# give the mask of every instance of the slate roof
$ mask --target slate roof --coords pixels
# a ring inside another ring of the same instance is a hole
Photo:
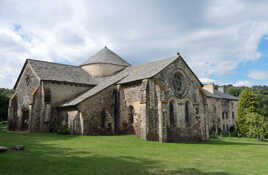
[[[111,86],[116,84],[119,81],[128,75],[128,71],[126,70],[124,70],[120,72],[113,76],[107,77],[101,80],[102,79],[99,79],[100,83],[96,86],[79,96],[59,106],[61,107],[74,106],[93,96],[99,93],[103,90]]]
[[[122,58],[112,51],[105,46],[104,48],[91,57],[85,62],[82,64],[81,65],[81,66],[84,65],[100,63],[111,64],[126,66],[130,66],[130,64],[124,60]]]
[[[122,84],[140,80],[150,78],[157,74],[177,59],[179,58],[179,55],[173,56],[168,58],[150,62],[143,64],[132,66],[125,61],[120,57],[106,47],[100,51],[83,64],[84,65],[98,63],[114,64],[126,66],[126,68],[120,72],[115,75],[106,77],[97,77],[93,78],[85,71],[81,67],[77,66],[68,65],[48,62],[36,60],[28,59],[27,60],[24,66],[28,63],[32,66],[38,77],[42,80],[57,81],[75,83],[81,84],[96,85],[96,86],[79,96],[61,105],[61,107],[74,106],[91,97],[100,92],[106,88],[115,84]],[[202,84],[193,72],[194,77],[195,76],[202,86]],[[181,58],[185,63],[187,67],[191,70],[184,60]]]
[[[178,54],[177,56],[173,56],[168,58],[150,62],[144,64],[140,64],[135,66],[131,66],[126,68],[122,71],[113,76],[107,77],[103,77],[95,78],[95,79],[98,83],[99,84],[95,87],[89,90],[83,94],[76,98],[72,100],[61,105],[61,107],[74,106],[91,97],[108,87],[115,84],[122,84],[140,80],[150,78],[156,75],[157,74],[177,59],[178,59]]]
[[[178,56],[174,56],[168,58],[150,62],[129,67],[126,69],[128,72],[128,76],[120,81],[118,84],[122,84],[135,81],[153,77],[154,76],[178,58]]]
[[[205,89],[203,87],[203,91],[204,91],[206,96],[209,97],[216,98],[225,99],[234,100],[238,100],[238,98],[229,94],[220,92],[221,91],[215,90],[214,89],[214,94],[213,94]]]
[[[165,68],[167,66],[177,59],[177,55],[169,58],[151,62],[134,66],[132,67],[128,67],[126,68],[122,71],[113,76],[107,77],[100,77],[95,79],[95,80],[100,83],[95,87],[89,90],[83,94],[76,98],[72,100],[61,105],[61,107],[74,106],[91,97],[100,92],[106,88],[115,84],[121,84],[130,82],[143,79],[149,78],[155,75]]]
[[[67,65],[63,64],[54,63],[43,61],[28,59],[27,58],[27,62],[30,64],[41,80],[47,80],[54,81],[67,82],[81,84],[96,85],[97,81],[92,78],[88,73],[78,66]]]

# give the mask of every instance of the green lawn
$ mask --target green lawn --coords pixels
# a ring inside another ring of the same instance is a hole
[[[0,175],[80,175],[89,174],[104,175],[108,174],[115,175],[141,175],[139,174],[165,175],[169,174],[176,175],[230,175],[239,174],[243,175],[247,174],[268,175],[268,142],[258,142],[254,139],[236,138],[225,138],[213,139],[209,142],[196,144],[170,143],[163,143],[144,141],[132,135],[116,136],[73,136],[44,133],[20,134],[0,132],[0,145],[9,147],[16,144],[21,144],[25,145],[25,151],[19,152],[11,150],[0,155]],[[0,130],[4,127],[0,124]]]

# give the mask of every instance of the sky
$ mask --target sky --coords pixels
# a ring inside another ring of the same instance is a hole
[[[187,0],[183,1],[171,0],[164,1],[160,0],[118,0],[114,1],[108,0],[31,0],[24,1],[18,0],[0,0],[0,88],[12,88],[27,58],[36,59],[74,65],[79,65],[105,46],[109,48],[133,65],[168,57],[174,56],[178,51],[203,83],[228,84],[239,86],[268,85],[268,17],[267,13],[268,1],[236,0],[213,1],[198,0]]]

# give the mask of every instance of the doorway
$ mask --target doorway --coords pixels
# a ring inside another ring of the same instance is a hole
[[[28,130],[29,126],[29,110],[25,110],[23,111],[22,120],[22,130]]]

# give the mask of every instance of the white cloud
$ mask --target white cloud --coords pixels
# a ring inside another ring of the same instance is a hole
[[[224,75],[234,69],[242,62],[258,59],[261,55],[258,51],[258,45],[262,37],[268,34],[268,20],[267,12],[268,1],[257,2],[232,0],[220,1],[186,1],[180,2],[174,1],[167,3],[160,1],[144,1],[140,0],[130,1],[118,0],[117,2],[100,0],[94,1],[79,0],[75,1],[69,0],[64,1],[58,0],[53,1],[53,7],[50,1],[43,0],[37,1],[31,0],[26,2],[17,0],[12,1],[2,0],[0,4],[0,75],[0,87],[12,87],[26,58],[44,59],[59,62],[68,62],[78,65],[100,49],[106,45],[132,63],[142,63],[150,60],[173,55],[178,51],[183,55],[195,73],[200,77],[211,77],[211,75]],[[15,30],[16,25],[22,26]]]
[[[268,79],[268,72],[266,71],[255,70],[251,71],[248,75],[249,77],[257,80],[263,80]]]
[[[234,83],[234,86],[245,86],[250,87],[253,85],[249,82],[251,81],[245,80],[241,81],[238,81]]]
[[[208,78],[199,78],[201,82],[206,84],[207,83],[215,83],[215,80]]]

